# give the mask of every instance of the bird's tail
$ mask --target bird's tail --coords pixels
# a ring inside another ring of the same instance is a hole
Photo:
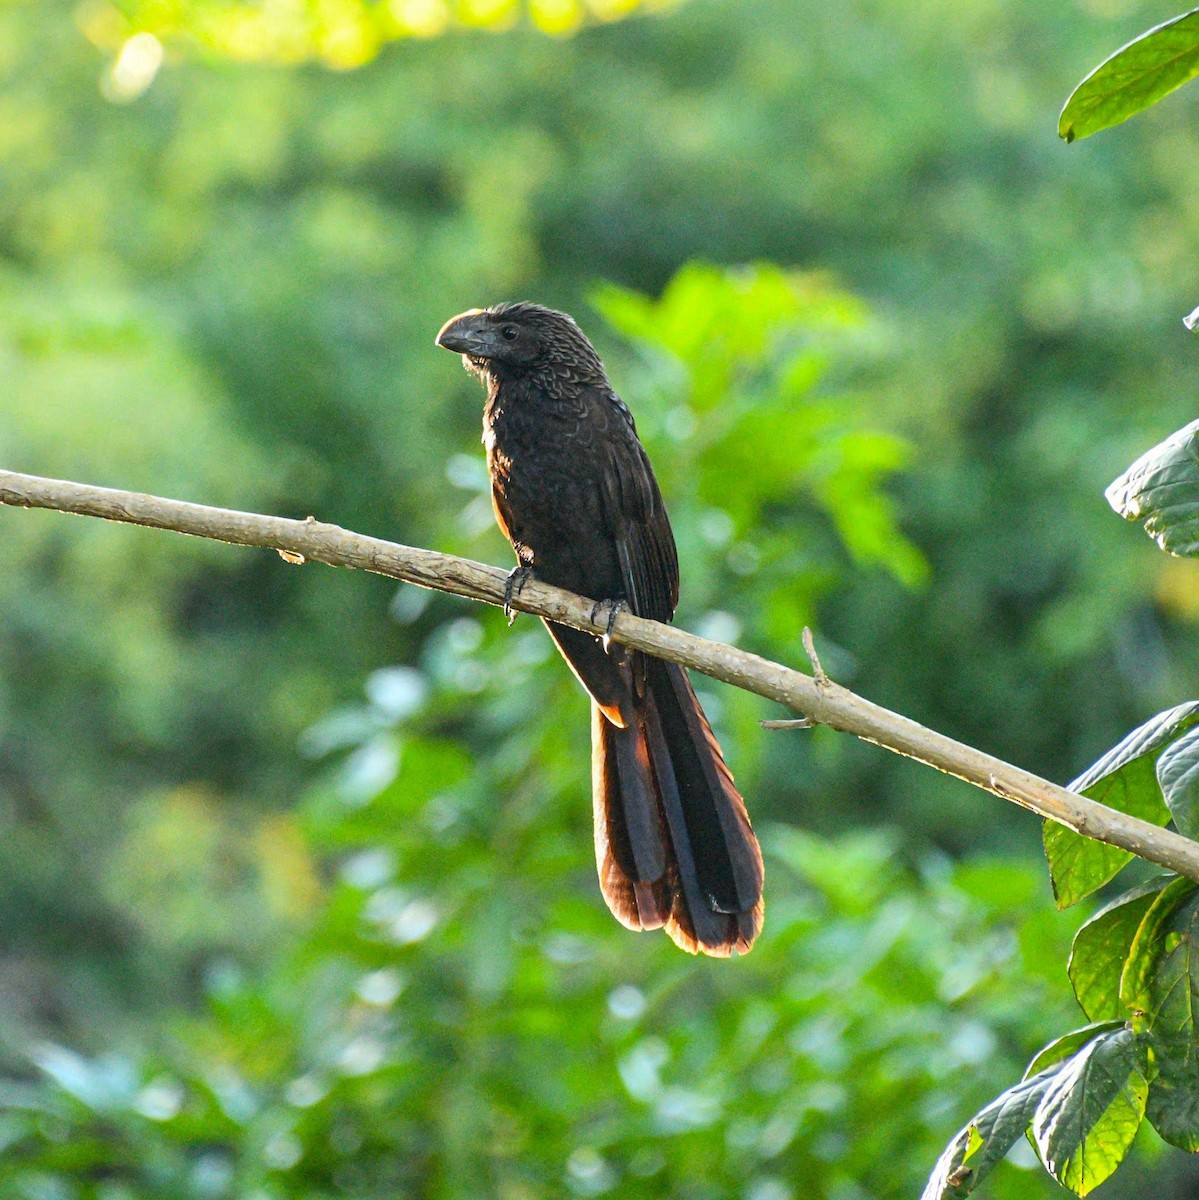
[[[720,956],[749,951],[761,927],[763,868],[761,853],[742,799],[684,670],[677,665],[646,658],[646,688],[638,719],[621,729],[592,704],[593,792],[597,862],[602,891],[614,916],[631,929],[664,928],[675,943],[689,952]]]

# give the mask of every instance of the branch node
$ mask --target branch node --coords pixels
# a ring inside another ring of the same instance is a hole
[[[1024,806],[1024,802],[1016,791],[999,781],[995,774],[991,773],[988,777],[988,790],[1000,798]]]
[[[826,689],[830,687],[832,682],[823,667],[815,648],[813,635],[810,627],[805,626],[802,635],[802,643],[812,668],[814,680],[819,687]]]

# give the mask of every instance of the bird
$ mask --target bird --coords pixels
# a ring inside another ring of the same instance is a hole
[[[573,317],[530,302],[508,302],[460,313],[442,325],[435,344],[462,356],[464,365],[485,387],[483,434],[495,517],[518,559],[506,591],[506,602],[531,577],[638,616],[669,623],[680,597],[677,549],[660,490],[630,411],[611,386],[599,356]],[[663,929],[677,945],[690,953],[721,957],[748,952],[763,925],[763,861],[747,810],[684,668],[548,620],[548,632],[591,699],[592,774],[595,850],[602,895],[615,918],[631,930]]]

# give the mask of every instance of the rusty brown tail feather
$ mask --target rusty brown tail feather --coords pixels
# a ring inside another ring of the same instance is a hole
[[[623,728],[616,727],[592,704],[594,814],[597,863],[602,891],[614,916],[632,930],[663,928],[677,945],[689,952],[720,956],[748,952],[760,930],[763,918],[761,853],[742,800],[684,670],[673,664],[647,659],[647,686],[636,721]]]

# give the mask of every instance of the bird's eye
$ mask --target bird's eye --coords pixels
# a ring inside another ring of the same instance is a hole
[[[518,336],[519,330],[514,326],[508,325],[501,328],[501,336],[508,341],[514,341]]]

